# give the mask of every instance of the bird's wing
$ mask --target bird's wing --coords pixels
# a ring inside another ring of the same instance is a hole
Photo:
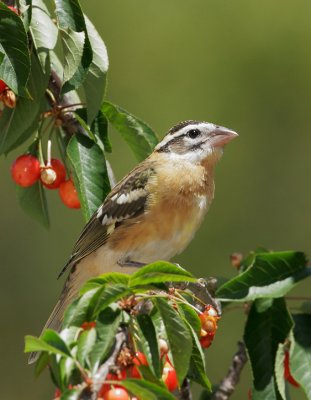
[[[71,257],[59,275],[59,278],[69,268],[71,268],[85,257],[96,250],[104,244],[109,236],[114,230],[118,226],[124,221],[135,217],[143,212],[149,195],[146,187],[148,180],[155,174],[153,162],[145,163],[139,165],[116,185],[107,197],[104,202],[93,215],[84,228],[74,247]]]

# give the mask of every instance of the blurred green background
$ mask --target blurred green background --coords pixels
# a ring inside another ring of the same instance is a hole
[[[110,60],[108,98],[148,122],[161,137],[173,124],[186,119],[207,120],[234,129],[240,133],[240,138],[228,146],[216,172],[216,198],[203,225],[190,246],[176,260],[199,276],[233,276],[235,272],[229,261],[229,255],[235,251],[246,252],[260,245],[275,250],[303,250],[310,255],[311,219],[311,156],[311,50],[311,3],[307,0],[286,1],[212,0],[160,0],[154,1],[132,0],[81,0],[82,6],[105,40]],[[10,163],[25,150],[21,148],[1,161],[1,229],[0,233],[1,275],[0,305],[1,309],[1,399],[51,399],[52,388],[47,373],[35,381],[32,367],[26,366],[26,357],[23,353],[23,338],[25,334],[39,334],[41,329],[57,298],[63,283],[55,279],[69,255],[83,223],[80,213],[63,207],[56,193],[48,193],[52,224],[48,232],[21,212],[15,197],[15,188],[9,173]],[[241,309],[224,314],[214,344],[208,352],[208,373],[213,382],[219,382],[226,372],[243,330],[244,317]],[[110,158],[118,179],[128,172],[135,164],[133,156],[115,132],[111,131],[114,152]],[[246,399],[250,380],[249,364],[243,372],[241,382],[232,399]],[[305,282],[294,293],[301,295],[310,293]],[[294,390],[292,399],[305,399],[300,390]]]

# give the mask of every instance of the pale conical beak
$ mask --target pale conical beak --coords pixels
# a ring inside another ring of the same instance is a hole
[[[211,145],[214,147],[222,147],[234,139],[239,136],[236,132],[226,128],[225,127],[217,126],[213,132],[211,132],[210,141]]]

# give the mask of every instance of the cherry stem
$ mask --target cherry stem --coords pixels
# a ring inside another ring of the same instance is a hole
[[[47,167],[51,167],[51,154],[52,142],[50,138],[47,143],[47,161],[46,165]]]

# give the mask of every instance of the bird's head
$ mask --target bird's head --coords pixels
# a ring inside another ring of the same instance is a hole
[[[175,160],[182,160],[197,164],[204,163],[207,159],[216,162],[221,156],[225,145],[238,136],[236,132],[221,126],[206,122],[194,121],[188,121],[182,122],[170,129],[168,133],[163,139],[155,148],[155,151]]]

